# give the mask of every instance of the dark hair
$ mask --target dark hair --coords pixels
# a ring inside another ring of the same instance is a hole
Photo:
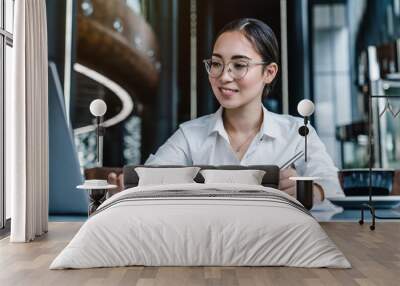
[[[251,18],[242,18],[233,21],[227,24],[221,29],[217,35],[216,40],[222,34],[226,32],[237,31],[242,32],[245,37],[251,42],[256,50],[261,56],[264,61],[268,63],[274,62],[279,66],[279,46],[275,35],[272,29],[265,23],[259,20]],[[273,88],[277,80],[278,76],[276,76],[272,82],[264,87],[263,96],[267,96]]]

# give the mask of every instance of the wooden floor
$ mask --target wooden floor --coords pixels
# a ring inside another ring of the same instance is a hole
[[[78,222],[52,222],[49,227],[49,233],[43,237],[31,243],[25,244],[10,244],[8,238],[0,241],[0,286],[35,285],[69,286],[82,285],[138,285],[142,286],[165,285],[169,286],[190,285],[225,285],[229,286],[240,285],[252,286],[271,285],[366,285],[380,285],[385,286],[400,285],[400,222],[379,222],[374,232],[369,230],[368,225],[359,226],[355,223],[334,222],[328,223],[321,223],[323,227],[343,252],[352,264],[353,268],[348,270],[332,269],[312,269],[281,267],[132,267],[77,270],[48,270],[49,264],[78,230],[82,223]]]

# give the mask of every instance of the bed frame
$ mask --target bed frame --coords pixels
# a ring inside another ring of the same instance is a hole
[[[85,179],[108,179],[109,174],[114,173],[118,176],[120,174],[124,173],[124,189],[134,187],[138,185],[139,178],[137,174],[134,169],[137,167],[146,167],[150,168],[157,167],[161,168],[166,167],[186,167],[179,165],[163,165],[158,166],[154,165],[150,166],[138,165],[127,165],[122,168],[114,167],[98,167],[87,169],[85,169]],[[279,184],[279,170],[278,166],[274,165],[253,165],[249,166],[231,165],[222,165],[218,166],[204,165],[194,165],[203,169],[237,170],[255,169],[267,171],[262,180],[262,185],[267,187],[278,188]],[[204,183],[204,179],[200,173],[193,179],[199,183]]]

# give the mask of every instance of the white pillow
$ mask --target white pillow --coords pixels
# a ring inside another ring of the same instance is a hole
[[[229,183],[244,184],[257,185],[261,185],[264,176],[266,172],[262,170],[223,170],[208,169],[200,171],[200,172],[204,178],[206,183]]]
[[[200,169],[199,167],[195,167],[165,168],[156,168],[136,167],[135,170],[137,172],[139,179],[138,186],[153,185],[176,184],[195,183],[193,179],[195,178]]]

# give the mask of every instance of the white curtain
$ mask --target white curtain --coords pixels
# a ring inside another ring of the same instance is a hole
[[[14,63],[12,96],[6,97],[6,187],[11,189],[11,233],[10,242],[28,242],[48,231],[48,225],[48,80],[47,41],[47,30],[45,0],[16,0],[15,4],[14,33],[14,45],[13,49]]]

